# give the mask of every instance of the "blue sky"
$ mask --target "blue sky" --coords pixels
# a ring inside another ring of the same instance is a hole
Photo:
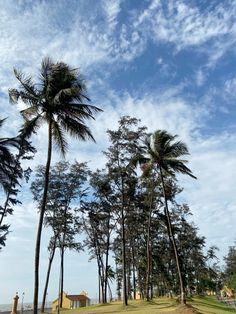
[[[217,245],[220,249],[220,257],[224,256],[235,238],[236,204],[235,182],[236,172],[236,111],[235,107],[236,71],[236,1],[178,0],[169,1],[147,0],[142,1],[122,0],[39,1],[21,0],[0,1],[0,95],[1,117],[8,117],[4,134],[15,135],[22,122],[19,112],[23,105],[11,106],[8,102],[8,89],[18,86],[13,74],[13,66],[36,76],[43,56],[50,56],[56,61],[64,61],[75,67],[79,67],[87,82],[88,91],[93,103],[104,110],[91,125],[98,144],[80,143],[70,140],[71,148],[67,156],[69,160],[90,161],[90,166],[94,169],[103,165],[104,158],[101,152],[107,145],[106,130],[116,128],[118,119],[122,115],[137,116],[152,131],[159,128],[164,128],[173,133],[177,133],[188,145],[190,152],[190,167],[198,178],[197,182],[187,178],[179,177],[184,189],[182,197],[189,205],[193,213],[193,219],[199,228],[200,234],[206,236],[208,245]],[[32,301],[33,273],[33,261],[37,213],[27,186],[25,184],[20,196],[23,205],[15,209],[14,216],[9,218],[12,232],[8,237],[7,246],[0,255],[0,303],[10,303],[15,291],[25,292],[25,300]],[[88,263],[88,257],[84,254],[77,255],[69,253],[66,260],[66,275],[65,290],[72,294],[86,289],[91,297],[96,297],[97,282],[95,263]],[[39,148],[36,157],[30,164],[32,168],[45,161],[46,129],[42,127],[37,136],[33,137],[34,144]],[[57,291],[59,265],[55,263],[50,286],[48,300],[54,299]],[[47,262],[46,245],[49,233],[45,229],[43,241],[41,265],[43,270]],[[57,161],[59,157],[55,151],[52,160]],[[43,284],[44,271],[41,274]]]

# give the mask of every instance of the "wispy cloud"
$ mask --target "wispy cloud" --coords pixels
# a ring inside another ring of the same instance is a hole
[[[208,64],[212,66],[226,53],[229,47],[234,47],[236,27],[235,16],[236,10],[235,1],[212,2],[207,4],[205,8],[194,6],[193,2],[187,1],[169,1],[167,2],[155,0],[157,1],[150,1],[150,5],[138,16],[134,22],[135,27],[139,29],[143,29],[143,34],[153,40],[158,44],[163,43],[169,43],[174,45],[177,51],[192,48],[198,48],[199,52],[203,52],[208,55],[209,59]],[[208,50],[208,43],[213,46]]]
[[[179,177],[180,185],[185,186],[181,199],[188,202],[194,214],[193,218],[203,235],[224,252],[235,235],[232,221],[236,220],[234,181],[235,177],[236,133],[227,126],[226,131],[213,123],[214,117],[223,109],[227,112],[225,102],[234,100],[236,81],[234,73],[224,74],[215,85],[214,78],[208,83],[209,73],[230,52],[235,59],[236,17],[236,1],[185,1],[179,0],[161,1],[157,0],[140,2],[120,0],[115,1],[71,0],[51,1],[20,1],[9,0],[1,3],[0,20],[0,83],[1,117],[9,116],[6,133],[15,136],[22,122],[19,114],[22,104],[15,106],[8,105],[7,89],[18,85],[11,69],[16,67],[37,77],[37,69],[43,56],[48,55],[57,60],[63,60],[80,69],[86,76],[88,91],[95,104],[102,108],[105,112],[98,115],[95,121],[90,121],[89,124],[98,144],[88,142],[84,143],[69,139],[70,149],[67,156],[67,160],[89,161],[89,166],[93,169],[104,166],[105,160],[102,151],[109,145],[106,129],[117,129],[119,117],[124,115],[137,116],[150,131],[162,128],[179,135],[181,139],[187,143],[191,153],[189,157],[190,167],[198,178],[196,182],[189,178]],[[22,291],[26,282],[28,287],[32,286],[33,252],[37,214],[36,206],[33,202],[28,186],[24,185],[19,196],[24,205],[15,207],[14,215],[8,218],[12,231],[6,246],[0,257],[5,259],[3,264],[12,271],[0,276],[14,288],[17,280]],[[34,167],[39,164],[45,164],[47,129],[44,125],[32,139],[38,151],[33,161],[27,161],[25,165]],[[73,256],[74,260],[70,259],[71,269],[78,269],[78,281],[89,272],[90,265],[86,265],[87,257],[81,257],[84,272],[79,273],[77,258]],[[23,259],[22,274],[18,274],[17,261],[21,253],[21,246],[28,244]],[[47,255],[46,250],[48,233],[45,231],[42,249],[42,264],[46,266]],[[80,290],[91,287],[95,295],[96,278],[94,273],[84,282],[88,285]],[[53,274],[52,299],[56,294],[57,269]],[[59,161],[61,155],[53,151],[53,162]],[[126,12],[126,7],[135,2],[133,9]],[[137,71],[131,75],[127,75],[134,67]],[[130,80],[135,82],[129,90]],[[31,299],[31,287],[27,292]],[[9,298],[9,294],[6,290],[5,299]],[[177,60],[179,55],[185,60]],[[135,84],[136,75],[140,78]],[[25,276],[30,269],[30,276]],[[188,73],[186,69],[192,66]],[[19,239],[17,248],[15,242]]]
[[[234,97],[236,96],[235,92],[236,90],[236,77],[234,77],[225,81],[225,92]]]

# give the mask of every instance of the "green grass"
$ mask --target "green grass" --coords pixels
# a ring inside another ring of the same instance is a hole
[[[216,297],[196,297],[190,302],[192,306],[198,310],[197,314],[219,314],[236,313],[236,311],[232,308],[225,304],[221,303],[214,298]]]
[[[102,314],[125,313],[130,312],[130,314],[166,314],[170,313],[177,314],[190,314],[194,313],[199,314],[219,314],[236,313],[235,310],[219,302],[213,297],[195,297],[187,302],[190,307],[183,307],[177,304],[175,299],[165,298],[161,298],[155,299],[151,302],[147,302],[140,300],[133,301],[129,301],[129,307],[124,308],[121,302],[113,302],[109,304],[103,305],[96,305],[84,308],[73,310],[64,310],[60,312],[63,314]]]
[[[73,310],[66,310],[61,313],[64,314],[104,314],[123,313],[128,312],[136,314],[141,314],[167,313],[175,313],[176,306],[176,302],[174,299],[160,298],[161,299],[156,299],[150,302],[146,302],[141,300],[129,301],[128,307],[124,308],[121,302],[113,302],[109,304],[103,305],[96,305],[84,308]]]

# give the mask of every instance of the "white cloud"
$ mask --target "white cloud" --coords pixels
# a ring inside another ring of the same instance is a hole
[[[235,97],[236,93],[236,79],[234,76],[234,78],[226,80],[225,83],[225,91],[229,94]]]
[[[122,1],[103,1],[92,6],[88,12],[85,1],[79,8],[77,1],[71,1],[71,6],[67,5],[65,1],[58,2],[40,2],[15,5],[15,1],[9,1],[1,6],[0,19],[0,27],[1,31],[0,46],[1,72],[0,71],[1,89],[6,93],[9,87],[16,86],[17,82],[14,78],[12,70],[14,66],[23,70],[32,73],[36,70],[32,65],[38,65],[43,56],[50,55],[56,60],[63,60],[76,66],[80,66],[92,75],[100,64],[109,64],[113,63],[113,67],[132,60],[144,52],[148,40],[174,44],[177,50],[195,46],[201,51],[208,54],[209,60],[207,65],[212,66],[234,45],[236,29],[234,17],[236,8],[234,1],[225,6],[219,3],[211,10],[206,9],[201,12],[199,8],[182,1],[171,1],[167,2],[157,1],[151,1],[141,14],[138,10],[134,15],[128,15],[126,20],[118,25],[118,18],[122,8]],[[211,48],[203,46],[212,41]],[[63,10],[63,19],[60,17]]]
[[[209,58],[208,66],[213,66],[227,51],[230,47],[234,47],[236,30],[236,25],[235,18],[236,10],[235,1],[227,2],[227,6],[225,3],[214,3],[214,6],[202,9],[193,5],[189,2],[180,0],[180,1],[171,0],[167,2],[163,1],[151,1],[149,6],[140,14],[135,18],[134,24],[135,28],[142,30],[142,34],[157,42],[157,44],[162,42],[167,43],[171,43],[175,45],[177,51],[188,48],[199,48],[199,50],[207,54]],[[208,49],[205,44],[213,43],[212,49]]]
[[[123,1],[93,1],[89,11],[85,1],[78,6],[78,1],[71,0],[69,7],[66,1],[50,1],[26,2],[9,0],[1,4],[0,21],[0,49],[1,69],[0,74],[1,90],[7,94],[8,88],[18,85],[12,74],[13,66],[32,73],[35,78],[36,68],[40,66],[40,61],[44,55],[51,55],[56,60],[63,60],[82,69],[89,76],[89,90],[92,90],[95,102],[104,109],[104,113],[99,114],[96,120],[89,123],[98,144],[88,142],[84,143],[69,139],[70,147],[67,158],[71,161],[90,161],[89,166],[94,169],[103,166],[105,161],[102,152],[108,145],[106,130],[117,128],[119,116],[130,115],[141,119],[143,124],[151,131],[162,128],[179,135],[188,145],[191,153],[190,166],[198,180],[180,177],[180,183],[185,189],[181,197],[187,201],[194,213],[193,217],[201,232],[213,244],[218,245],[223,252],[235,237],[232,221],[236,220],[234,181],[235,177],[236,134],[220,133],[216,135],[207,136],[202,133],[211,113],[215,110],[213,104],[214,88],[209,90],[207,95],[198,101],[189,101],[187,95],[183,95],[184,83],[172,88],[167,86],[166,90],[156,89],[153,93],[147,90],[142,93],[137,90],[129,92],[111,90],[108,80],[117,67],[121,68],[143,53],[148,41],[158,43],[171,43],[176,50],[191,48],[197,48],[208,55],[208,66],[214,66],[218,60],[224,56],[230,48],[234,51],[236,29],[235,20],[235,1],[228,2],[225,6],[221,3],[203,11],[186,1],[144,1],[150,4],[143,12],[135,11],[120,22],[120,17]],[[26,187],[20,195],[23,205],[16,208],[13,216],[8,218],[13,232],[9,237],[6,248],[1,254],[1,261],[10,268],[12,274],[6,273],[4,278],[15,290],[16,278],[20,289],[24,289],[24,284],[29,281],[28,287],[32,285],[33,251],[37,218],[36,207],[32,200]],[[47,130],[45,125],[32,139],[38,150],[34,160],[26,163],[34,167],[39,164],[44,164],[46,159],[46,142]],[[17,132],[22,121],[18,111],[22,106],[14,107],[1,105],[1,115],[9,116],[8,123],[10,132]],[[31,255],[21,256],[22,268],[19,275],[17,261],[21,253],[21,246],[27,242],[28,248],[23,252],[30,251]],[[235,77],[225,82],[225,92],[233,94],[236,86]],[[203,68],[199,68],[193,78],[200,87],[205,79]],[[84,274],[91,273],[86,258],[82,257],[83,272],[77,276],[79,281]],[[170,70],[166,68],[167,57],[157,59],[163,73],[169,74]],[[42,264],[46,265],[46,245],[47,231],[45,233],[42,257]],[[86,282],[87,288],[96,286],[94,272]],[[80,266],[80,261],[71,259],[71,268]],[[52,300],[56,293],[55,284],[50,293]],[[61,157],[54,151],[53,163]],[[57,269],[52,280],[57,281]],[[6,97],[0,101],[8,102]],[[30,288],[27,295],[31,297]],[[5,300],[10,293],[6,292]],[[15,242],[19,239],[17,248]]]
[[[197,86],[202,86],[204,83],[206,79],[205,75],[207,75],[202,71],[204,70],[201,69],[197,70],[196,75],[196,80]]]
[[[118,93],[109,89],[103,96],[101,100],[104,105],[104,113],[99,114],[96,121],[89,123],[98,144],[70,141],[71,145],[67,158],[72,161],[76,158],[79,161],[91,161],[89,165],[94,169],[104,165],[104,157],[101,152],[108,145],[106,133],[106,129],[116,129],[120,115],[130,115],[142,119],[142,123],[148,127],[150,131],[160,128],[164,128],[173,133],[178,134],[188,145],[191,153],[190,159],[190,166],[194,173],[198,177],[198,181],[180,177],[180,183],[185,189],[181,197],[188,203],[194,214],[193,218],[199,227],[201,234],[207,237],[207,244],[214,244],[220,246],[221,252],[225,252],[226,247],[235,236],[232,221],[236,219],[234,184],[235,172],[236,134],[229,135],[225,134],[209,137],[205,137],[200,134],[199,130],[207,114],[207,109],[197,104],[193,106],[181,94],[181,87],[169,89],[164,91],[158,90],[154,94],[147,93],[141,97],[135,96],[128,93]],[[13,232],[7,243],[7,248],[1,253],[1,257],[7,265],[13,269],[8,282],[14,282],[13,275],[18,281],[19,290],[32,285],[32,267],[35,232],[37,222],[35,206],[32,202],[29,192],[25,191],[21,193],[22,207],[16,209],[13,216],[9,218]],[[85,282],[80,288],[89,290],[90,295],[95,297],[96,289],[95,269],[91,271],[92,264],[87,263],[88,257],[83,255],[77,257],[70,255],[71,269],[78,269],[78,280]],[[46,147],[46,128],[42,128],[34,139],[39,149],[35,160],[31,164],[44,163]],[[20,252],[20,245],[26,243],[24,239],[29,239],[22,268],[22,274],[31,273],[28,277],[28,283],[21,284],[23,275],[17,273],[15,266],[14,256]],[[41,262],[45,272],[47,255],[46,250],[48,233],[44,231]],[[71,289],[71,293],[74,293],[73,289],[77,289],[76,284],[70,285],[71,273],[68,266],[67,272],[66,289]],[[56,292],[55,285],[51,285],[49,299],[54,299]],[[57,282],[58,269],[54,268],[52,276],[52,282]],[[84,281],[82,273],[87,273],[89,268],[92,275]],[[54,153],[53,159],[54,163],[60,156]],[[32,296],[31,291],[27,288],[28,299]],[[16,238],[20,239],[17,250],[16,247]],[[227,232],[224,230],[227,223]],[[10,294],[6,293],[5,299]],[[41,275],[44,279],[44,271]],[[27,251],[31,252],[29,257]],[[83,265],[80,267],[80,260]]]
[[[14,66],[24,71],[31,73],[35,72],[35,65],[39,65],[42,58],[46,55],[52,56],[56,60],[62,60],[80,68],[95,71],[94,67],[104,64],[118,62],[130,61],[142,52],[145,44],[138,31],[133,29],[129,24],[121,26],[121,33],[117,26],[117,20],[120,10],[121,1],[103,1],[90,6],[89,11],[82,7],[86,6],[86,2],[78,6],[78,1],[71,1],[68,7],[67,1],[55,2],[39,2],[26,4],[21,6],[17,6],[14,1],[9,1],[4,5],[2,4],[0,15],[0,27],[1,31],[0,44],[0,48],[1,70],[0,74],[1,86],[1,91],[7,93],[9,87],[17,86],[12,70]]]
[[[117,18],[121,9],[120,7],[121,1],[122,0],[103,0],[102,5],[103,3],[104,10],[106,14],[110,28],[113,29],[116,27],[117,23],[118,23]]]
[[[194,220],[200,228],[200,233],[207,237],[207,243],[219,246],[220,250],[219,256],[225,255],[229,245],[231,245],[236,236],[234,225],[232,222],[236,220],[236,213],[235,209],[236,195],[234,192],[234,185],[236,173],[236,162],[235,158],[236,150],[236,134],[231,134],[226,133],[208,137],[200,137],[190,144],[191,156],[191,167],[199,180],[193,182],[189,179],[183,178],[185,190],[184,194],[193,209]]]

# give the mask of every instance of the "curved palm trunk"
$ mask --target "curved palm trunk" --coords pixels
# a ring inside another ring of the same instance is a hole
[[[49,174],[51,161],[52,149],[52,123],[51,119],[50,119],[48,127],[48,150],[46,167],[45,174],[45,181],[43,197],[42,204],[40,212],[36,241],[35,254],[35,268],[34,272],[35,276],[34,280],[34,291],[33,310],[33,314],[37,314],[38,310],[38,302],[39,280],[39,268],[40,250],[41,238],[43,223],[43,221],[45,210],[47,199],[47,195],[49,183]]]
[[[44,291],[43,296],[41,308],[41,313],[44,313],[45,309],[45,305],[46,301],[47,292],[49,281],[51,268],[55,253],[56,247],[56,240],[55,240],[50,258],[49,259],[47,274],[46,279]]]
[[[181,304],[186,304],[186,300],[184,287],[182,275],[180,267],[179,258],[179,257],[175,240],[171,223],[170,215],[169,213],[167,199],[164,181],[162,170],[161,166],[160,169],[160,174],[162,185],[163,192],[165,204],[164,211],[165,209],[165,214],[167,221],[167,225],[168,233],[170,238],[171,244],[172,242],[175,257],[178,274],[179,279],[181,296],[180,295]]]

